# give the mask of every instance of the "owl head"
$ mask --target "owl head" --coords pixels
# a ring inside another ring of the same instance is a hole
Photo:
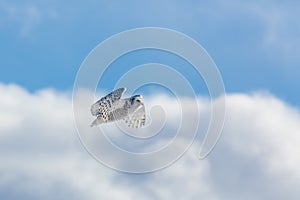
[[[131,97],[130,97],[129,101],[132,108],[135,109],[142,105],[143,105],[144,101],[143,103],[143,99],[142,95],[135,95]]]
[[[131,105],[138,104],[142,104],[143,103],[143,99],[142,95],[135,95],[131,97],[130,100]]]

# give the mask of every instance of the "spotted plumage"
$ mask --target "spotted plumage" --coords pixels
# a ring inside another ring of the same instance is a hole
[[[145,109],[142,96],[140,95],[136,95],[129,98],[121,99],[121,97],[125,90],[125,88],[119,88],[106,96],[102,98],[91,106],[91,115],[98,117],[92,122],[91,126],[95,126],[103,123],[114,122],[112,121],[123,120],[130,127],[137,128],[145,125]]]

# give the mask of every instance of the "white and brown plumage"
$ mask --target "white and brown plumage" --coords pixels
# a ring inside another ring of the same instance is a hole
[[[136,128],[141,127],[145,125],[145,107],[143,101],[143,97],[140,95],[136,95],[129,98],[121,99],[122,95],[126,89],[124,88],[119,88],[99,100],[91,106],[91,115],[98,117],[92,122],[91,126],[95,126],[103,123],[114,122],[112,121],[123,120],[129,127]]]

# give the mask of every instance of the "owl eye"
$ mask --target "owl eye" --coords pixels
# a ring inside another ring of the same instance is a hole
[[[141,102],[139,99],[135,100],[139,103]]]

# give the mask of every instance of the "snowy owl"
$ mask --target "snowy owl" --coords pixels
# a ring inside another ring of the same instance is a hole
[[[122,95],[127,88],[119,88],[99,100],[91,106],[91,115],[98,117],[92,122],[91,127],[104,123],[111,122],[119,120],[123,120],[129,127],[133,128],[137,128],[145,125],[145,107],[143,101],[143,97],[140,95],[136,95],[129,98],[121,99]]]

